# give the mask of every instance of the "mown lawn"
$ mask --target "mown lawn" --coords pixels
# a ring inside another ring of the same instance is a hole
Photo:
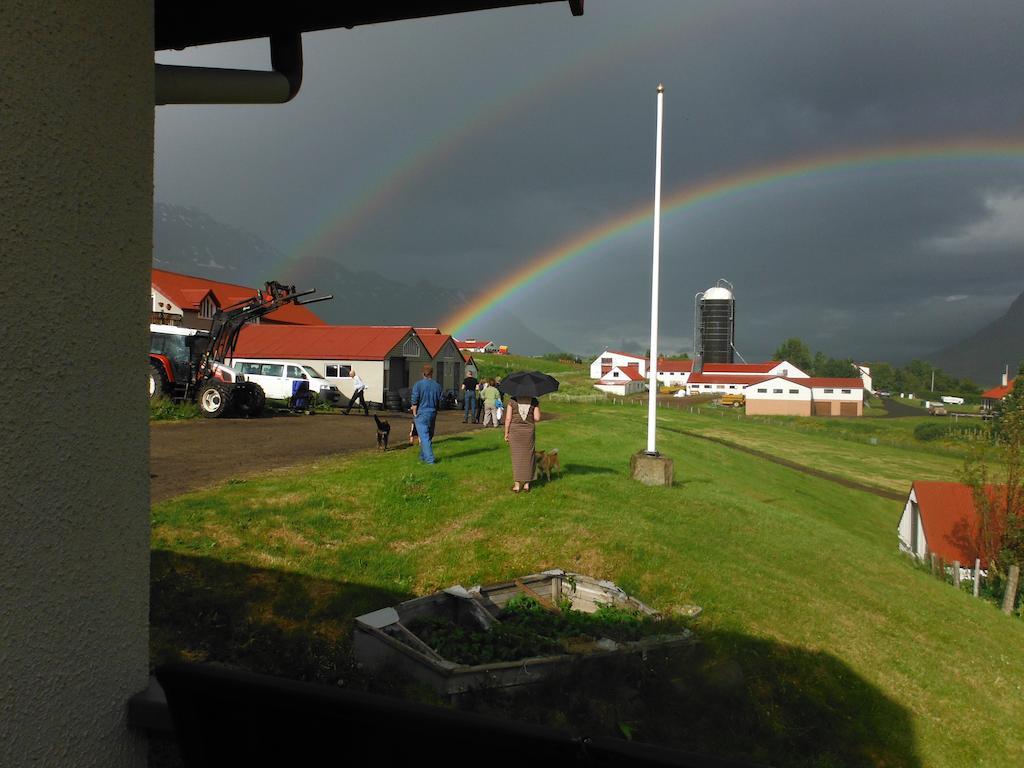
[[[470,702],[476,708],[547,723],[782,765],[1003,766],[1024,761],[1024,623],[933,579],[897,553],[895,528],[903,505],[800,473],[682,433],[694,429],[774,447],[819,466],[904,490],[920,468],[940,474],[958,465],[956,459],[800,432],[780,426],[669,410],[659,411],[659,449],[676,460],[676,486],[646,489],[628,479],[628,455],[646,444],[643,408],[627,406],[550,406],[556,418],[538,426],[538,447],[560,449],[564,472],[527,495],[511,495],[508,455],[498,429],[438,440],[439,465],[422,467],[411,450],[353,455],[326,462],[316,472],[283,472],[171,500],[153,507],[153,662],[176,658],[223,660],[278,674],[410,694],[401,681],[362,678],[347,656],[350,621],[357,614],[456,583],[488,583],[555,566],[612,580],[663,612],[693,602],[706,609],[696,628],[704,644],[690,655],[622,665],[601,675],[579,671],[569,684],[534,690],[515,700],[481,696]]]

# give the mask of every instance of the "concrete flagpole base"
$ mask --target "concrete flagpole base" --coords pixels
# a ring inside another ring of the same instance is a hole
[[[674,463],[672,459],[659,454],[652,455],[644,451],[639,451],[631,456],[630,460],[631,478],[649,486],[672,486],[674,479]]]

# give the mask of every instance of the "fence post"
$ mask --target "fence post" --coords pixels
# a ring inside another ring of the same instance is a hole
[[[1015,603],[1020,571],[1019,566],[1015,564],[1010,566],[1009,571],[1007,584],[1002,607],[1003,613],[1007,615],[1012,614]]]
[[[956,559],[953,563],[953,585],[959,589],[961,583],[960,568],[960,561]]]
[[[974,572],[974,580],[973,593],[974,597],[978,597],[980,593],[980,558],[976,558]]]
[[[938,558],[935,553],[930,553],[930,559],[931,573],[934,577],[938,575]]]

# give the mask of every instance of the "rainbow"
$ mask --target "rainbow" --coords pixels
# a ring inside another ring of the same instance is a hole
[[[742,170],[682,187],[665,198],[662,205],[663,215],[671,215],[759,188],[817,175],[852,169],[875,168],[910,163],[964,160],[1021,159],[1024,155],[1024,139],[1016,138],[975,138],[898,144],[834,151],[788,159],[784,161]],[[648,202],[616,215],[597,226],[576,235],[543,252],[458,310],[443,319],[438,325],[448,333],[459,335],[515,294],[594,252],[602,246],[651,220],[653,203]]]
[[[386,167],[379,168],[375,178],[360,186],[359,194],[331,204],[318,218],[318,224],[298,237],[271,273],[295,280],[290,271],[317,255],[334,252],[361,229],[393,206],[395,200],[413,186],[415,182],[440,168],[466,147],[495,131],[499,125],[530,113],[535,107],[582,83],[599,78],[601,70],[619,67],[631,52],[685,44],[689,40],[704,40],[738,16],[738,10],[720,8],[713,2],[684,13],[679,26],[639,27],[625,35],[619,29],[593,49],[583,49],[555,72],[545,69],[536,73],[532,79],[513,88],[483,90],[485,97],[474,108],[451,123],[421,134],[420,141],[395,154]]]

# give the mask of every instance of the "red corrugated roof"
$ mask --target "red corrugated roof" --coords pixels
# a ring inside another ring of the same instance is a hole
[[[777,377],[761,375],[714,374],[700,373],[692,373],[688,379],[688,383],[711,384],[737,384],[748,385],[762,382]]]
[[[198,310],[202,301],[209,292],[219,308],[225,308],[255,296],[258,289],[196,277],[153,268],[151,277],[152,285],[161,293],[183,309]],[[280,323],[295,325],[321,325],[324,321],[305,306],[287,305],[265,316],[261,322]]]
[[[658,365],[658,372],[691,372],[694,360],[668,360],[660,359]]]
[[[779,361],[770,361],[762,363],[746,364],[705,364],[703,367],[703,373],[725,373],[748,374],[768,373],[779,364]]]
[[[1006,396],[1013,389],[1014,385],[1015,379],[1011,379],[1007,384],[996,387],[982,393],[981,397],[985,399],[1000,400]]]
[[[425,334],[420,333],[420,329],[416,329],[418,335],[430,357],[435,357],[441,350],[448,341],[453,338],[449,335],[439,333],[430,333],[429,331]],[[465,361],[465,355],[463,355],[461,350],[457,350],[464,361]]]
[[[305,326],[249,324],[241,330],[235,353],[235,358],[308,359],[337,360],[383,360],[413,331],[411,326]]]
[[[626,378],[632,381],[646,381],[646,377],[639,374],[637,366],[629,365],[631,366],[614,366],[602,376],[602,381],[606,381],[612,383],[623,383],[621,378],[611,376],[611,371],[616,369],[622,372]]]
[[[639,360],[643,360],[647,363],[647,358],[636,354],[608,349],[604,352],[624,356]]]
[[[919,509],[929,551],[933,552],[948,562],[959,560],[964,567],[972,567],[978,555],[974,537],[978,519],[971,488],[963,483],[931,481],[914,481],[913,486]],[[982,567],[987,567],[987,563],[983,562]]]

